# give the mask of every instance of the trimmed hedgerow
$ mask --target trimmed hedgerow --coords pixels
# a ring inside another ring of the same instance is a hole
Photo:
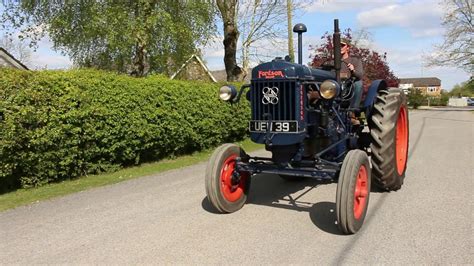
[[[9,69],[0,69],[0,190],[8,190],[17,186],[25,187],[38,186],[46,183],[79,176],[114,170],[124,166],[205,149],[223,142],[229,142],[243,138],[246,134],[250,109],[245,100],[235,106],[218,101],[217,93],[218,85],[200,82],[188,82],[171,80],[161,76],[152,76],[145,78],[136,78],[95,70],[49,71],[28,72]]]

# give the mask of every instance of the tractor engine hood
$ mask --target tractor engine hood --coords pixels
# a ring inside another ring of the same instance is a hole
[[[317,69],[310,68],[306,66],[285,61],[281,59],[274,59],[273,61],[261,64],[256,67],[252,69],[252,80],[285,79],[313,80],[314,81],[321,82],[328,79],[336,79],[334,72]]]

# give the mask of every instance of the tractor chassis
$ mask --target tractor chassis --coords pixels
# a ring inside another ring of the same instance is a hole
[[[285,164],[281,164],[273,162],[272,158],[260,157],[253,157],[246,154],[236,158],[236,166],[233,175],[233,181],[238,183],[240,178],[240,173],[248,173],[251,175],[264,173],[269,174],[275,174],[289,176],[293,176],[314,178],[320,180],[333,180],[337,178],[336,173],[341,170],[342,162],[328,161],[320,157],[341,143],[347,141],[351,137],[346,137],[334,143],[315,155],[313,160],[300,160]],[[338,155],[336,158],[342,158],[347,152]],[[298,154],[294,157],[299,157]]]

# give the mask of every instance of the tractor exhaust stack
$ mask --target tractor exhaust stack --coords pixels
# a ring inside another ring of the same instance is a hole
[[[341,65],[341,43],[340,34],[339,23],[338,19],[335,19],[334,22],[333,46],[334,47],[333,52],[334,50],[334,64],[336,75],[336,80],[339,84],[341,81],[340,75]]]

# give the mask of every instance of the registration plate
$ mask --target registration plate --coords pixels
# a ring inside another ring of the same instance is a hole
[[[298,125],[297,121],[272,121],[271,124],[267,121],[251,121],[250,120],[249,125],[250,132],[267,132],[268,129],[271,132],[293,133],[299,132],[298,131]]]

